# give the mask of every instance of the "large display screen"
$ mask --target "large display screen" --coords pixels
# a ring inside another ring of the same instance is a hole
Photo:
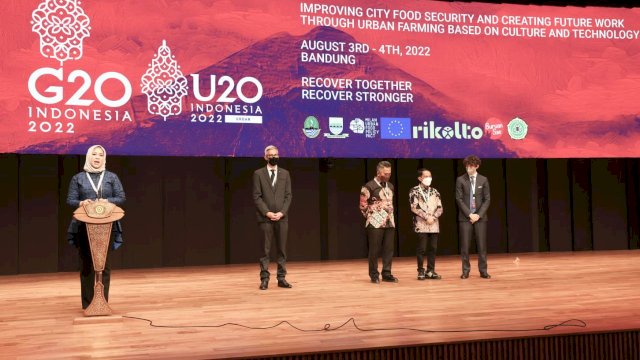
[[[262,157],[265,146],[274,143],[285,157],[459,158],[469,154],[495,158],[640,157],[640,9],[555,7],[424,1],[186,0],[23,0],[2,2],[0,77],[0,153],[83,154],[90,145],[102,144],[111,155],[212,156]]]

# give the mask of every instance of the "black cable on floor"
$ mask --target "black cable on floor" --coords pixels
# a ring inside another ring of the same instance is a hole
[[[559,327],[575,327],[584,328],[588,326],[583,320],[577,319],[570,319],[554,324],[550,324],[540,328],[508,329],[478,329],[456,330],[437,330],[421,329],[405,327],[373,328],[365,328],[358,326],[354,317],[350,318],[339,326],[335,327],[327,323],[322,328],[314,329],[303,329],[294,325],[286,320],[281,321],[273,325],[262,327],[249,326],[231,322],[215,325],[157,325],[151,320],[139,317],[124,315],[121,317],[148,322],[150,327],[165,328],[221,328],[227,326],[235,326],[252,330],[266,330],[276,328],[282,325],[287,325],[292,328],[301,332],[322,332],[335,331],[340,329],[351,323],[355,329],[363,332],[382,331],[396,331],[401,330],[428,333],[463,333],[486,332],[522,332],[549,331]]]

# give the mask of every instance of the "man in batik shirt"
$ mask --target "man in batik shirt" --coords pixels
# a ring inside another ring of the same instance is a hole
[[[394,250],[394,242],[395,228],[393,203],[394,187],[389,181],[391,174],[391,164],[387,161],[380,161],[377,166],[375,178],[364,185],[361,190],[360,199],[360,211],[366,220],[365,224],[369,248],[369,275],[372,283],[379,283],[378,258],[381,252],[383,265],[382,272],[382,281],[391,282],[398,282],[398,279],[392,275],[391,270],[392,259]]]
[[[435,261],[439,231],[439,223],[438,218],[442,215],[443,211],[440,194],[436,189],[431,186],[432,180],[432,176],[430,171],[422,168],[417,171],[419,185],[412,188],[409,194],[410,205],[413,216],[414,231],[417,233],[417,260],[418,280],[431,279],[441,279],[441,276],[435,272]],[[427,256],[427,267],[425,273],[424,262],[425,251]]]

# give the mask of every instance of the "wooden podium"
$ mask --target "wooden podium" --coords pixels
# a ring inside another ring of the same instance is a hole
[[[74,211],[73,217],[77,220],[85,223],[87,231],[95,275],[94,294],[93,298],[90,304],[84,311],[85,317],[111,315],[112,311],[107,302],[104,295],[104,286],[102,280],[102,275],[104,270],[109,248],[111,233],[113,222],[122,219],[124,215],[124,211],[114,204],[110,203],[105,200],[98,200],[80,207]]]

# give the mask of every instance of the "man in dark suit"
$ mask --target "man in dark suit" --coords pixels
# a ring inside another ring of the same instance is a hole
[[[463,161],[466,170],[466,174],[459,176],[456,181],[456,201],[458,208],[458,217],[460,241],[462,264],[462,273],[461,278],[465,279],[469,277],[470,268],[469,255],[469,245],[473,234],[475,233],[478,256],[479,254],[478,265],[481,278],[487,279],[491,278],[487,271],[487,249],[486,240],[487,218],[486,214],[490,204],[490,189],[488,179],[476,172],[482,161],[476,156],[472,155],[466,157]]]
[[[260,258],[260,273],[261,283],[259,289],[267,290],[270,276],[268,269],[270,258],[270,250],[274,241],[277,248],[277,278],[279,287],[288,288],[293,286],[286,281],[286,247],[288,232],[288,210],[292,199],[290,175],[288,171],[278,166],[279,155],[278,150],[275,146],[271,145],[265,148],[264,158],[267,162],[266,166],[255,171],[253,177],[253,196],[256,207],[257,220],[264,236],[263,245],[263,252],[264,256]]]

